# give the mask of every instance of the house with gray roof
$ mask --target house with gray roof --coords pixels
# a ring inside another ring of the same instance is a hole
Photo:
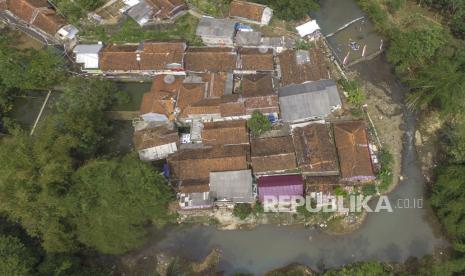
[[[101,43],[97,44],[81,44],[76,46],[73,50],[74,55],[75,59],[75,63],[82,64],[82,71],[86,71],[94,69],[94,70],[99,68],[99,54],[103,47],[104,46]]]
[[[281,116],[283,121],[293,124],[313,120],[318,120],[323,119],[342,106],[341,101],[336,83],[332,80],[321,80],[319,81],[313,81],[300,84],[285,86],[279,89],[279,99],[281,110]]]
[[[144,0],[140,0],[139,3],[130,8],[126,13],[130,17],[135,21],[141,26],[145,26],[154,16],[154,13],[153,8],[149,3]]]
[[[210,172],[210,197],[215,200],[217,204],[228,203],[252,203],[254,199],[252,187],[252,175],[251,170],[240,170],[238,171]]]
[[[246,31],[239,31],[241,32],[237,32],[235,40],[236,42],[236,46],[247,47],[256,47],[260,45],[262,37],[262,33],[261,32],[251,31],[252,32]]]
[[[211,17],[205,16],[201,18],[196,31],[196,34],[201,37],[203,43],[209,46],[227,46],[232,47],[234,44],[235,28],[236,22],[226,19],[218,19]]]

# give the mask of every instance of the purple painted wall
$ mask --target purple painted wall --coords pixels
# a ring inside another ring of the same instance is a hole
[[[288,175],[284,176],[267,176],[259,178],[258,185],[259,201],[263,202],[265,196],[294,196],[298,195],[303,196],[304,192],[304,184],[303,179],[301,175]]]

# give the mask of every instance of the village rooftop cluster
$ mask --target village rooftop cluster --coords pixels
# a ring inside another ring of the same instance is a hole
[[[263,200],[265,196],[302,196],[307,193],[323,193],[329,186],[369,184],[375,180],[376,156],[368,138],[365,121],[338,120],[337,114],[343,107],[338,86],[331,76],[330,64],[318,40],[318,25],[313,21],[298,27],[299,34],[310,42],[307,48],[297,50],[294,38],[285,36],[265,37],[248,24],[267,25],[272,17],[273,10],[265,6],[242,1],[231,1],[230,18],[220,19],[205,16],[200,19],[196,33],[206,46],[192,47],[181,41],[145,41],[135,44],[77,44],[73,50],[75,62],[81,65],[81,70],[91,75],[118,76],[139,74],[153,77],[152,89],[143,95],[139,117],[134,120],[134,144],[142,161],[166,160],[164,173],[178,193],[180,210],[204,209],[219,206],[233,207],[235,203],[252,203]],[[50,8],[45,0],[0,1],[1,5],[22,19],[53,36],[63,28],[73,29]],[[121,9],[141,25],[158,20],[173,20],[188,8],[182,0],[134,0],[125,2]],[[251,135],[246,122],[257,111],[267,117],[274,129],[258,136]]]

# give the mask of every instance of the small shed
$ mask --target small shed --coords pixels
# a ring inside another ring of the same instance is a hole
[[[98,69],[99,67],[99,54],[104,45],[101,44],[80,44],[82,45],[77,45],[73,50],[73,52],[75,56],[75,62],[78,63],[83,64],[83,69]]]
[[[302,25],[296,27],[296,28],[299,33],[299,34],[301,37],[312,36],[320,30],[320,28],[315,19],[310,21]]]
[[[282,196],[304,196],[304,181],[301,175],[285,175],[283,176],[266,176],[259,178],[258,183],[258,190],[259,198],[260,202],[264,202],[265,196],[273,196],[277,197]]]

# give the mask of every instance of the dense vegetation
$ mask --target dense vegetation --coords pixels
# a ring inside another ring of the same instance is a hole
[[[319,7],[318,0],[253,0],[252,2],[260,3],[266,5],[270,7],[274,10],[274,15],[280,19],[285,20],[300,20],[306,17],[309,13],[318,9]]]
[[[247,121],[247,125],[253,136],[257,137],[267,131],[271,130],[272,128],[272,124],[267,116],[263,115],[260,111],[256,110],[252,114],[251,118]]]
[[[134,153],[124,156],[107,155],[105,148],[111,128],[105,113],[119,98],[114,84],[105,80],[70,77],[66,72],[65,61],[53,50],[19,50],[13,47],[15,43],[14,37],[0,34],[0,81],[2,104],[2,120],[7,122],[1,131],[6,134],[0,141],[0,227],[0,275],[71,275],[78,272],[84,275],[98,275],[97,272],[86,273],[79,257],[83,251],[88,256],[93,252],[113,254],[124,253],[143,244],[148,233],[148,225],[162,225],[172,219],[166,207],[172,199],[172,192],[164,178],[149,164],[141,162]],[[32,137],[7,117],[14,99],[26,89],[50,89],[59,84],[63,91],[54,104],[50,115],[40,123]]]
[[[79,22],[80,19],[84,17],[85,18],[87,13],[93,11],[104,4],[106,2],[103,0],[52,0],[51,3],[53,3],[59,13],[66,17],[70,22],[75,23]]]

